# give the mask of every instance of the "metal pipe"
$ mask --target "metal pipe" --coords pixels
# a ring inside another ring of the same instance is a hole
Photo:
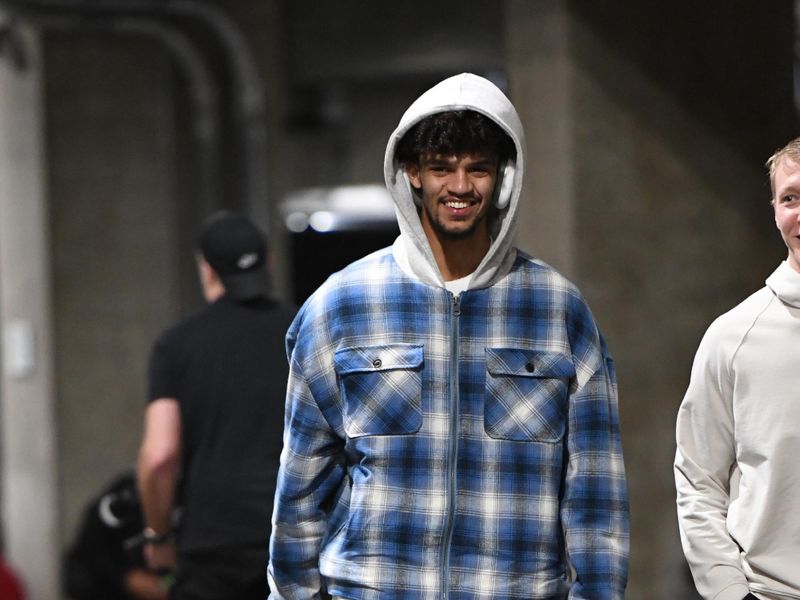
[[[0,59],[7,58],[17,71],[24,71],[27,66],[27,56],[25,51],[24,44],[14,26],[13,22],[6,22],[4,18],[0,25]]]
[[[245,204],[250,215],[264,230],[268,230],[266,163],[266,130],[264,120],[265,111],[262,85],[256,66],[244,37],[235,24],[224,12],[211,5],[190,0],[115,0],[112,4],[86,0],[16,0],[12,1],[7,3],[24,10],[61,10],[74,11],[82,15],[159,15],[165,17],[190,17],[202,22],[217,38],[226,52],[233,77],[235,93],[234,114],[244,158],[243,173]]]
[[[243,147],[245,166],[244,180],[246,185],[244,192],[247,209],[254,221],[267,231],[269,223],[268,198],[266,171],[266,142],[265,107],[262,82],[248,45],[242,34],[234,22],[218,9],[208,4],[202,4],[186,0],[171,0],[163,3],[165,9],[192,15],[204,21],[209,28],[216,32],[228,53],[231,61],[237,100],[235,104],[235,118]]]
[[[175,29],[159,22],[143,18],[111,16],[102,20],[89,20],[74,16],[43,16],[36,19],[37,24],[46,29],[98,31],[128,35],[138,35],[155,39],[169,51],[183,71],[187,78],[192,117],[192,136],[197,148],[197,189],[193,196],[199,198],[198,212],[206,216],[219,206],[219,122],[218,91],[212,75],[203,57],[187,36]]]

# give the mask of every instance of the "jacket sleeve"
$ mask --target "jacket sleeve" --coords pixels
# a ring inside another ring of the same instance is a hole
[[[730,479],[735,470],[735,456],[732,379],[725,345],[718,334],[718,321],[707,332],[697,351],[688,388],[678,413],[676,432],[677,436],[677,448],[674,469],[677,493],[677,509],[682,545],[698,589],[703,598],[719,600],[741,600],[748,592],[748,585],[741,566],[738,547],[727,531],[726,520],[730,499]]]
[[[620,436],[614,364],[587,308],[582,306],[571,322],[571,341],[576,369],[575,379],[570,388],[568,428],[565,450],[566,468],[561,509],[567,556],[574,571],[574,580],[568,597],[572,600],[622,600],[627,581],[629,546],[629,512],[626,481]]]
[[[335,378],[331,388],[331,373],[321,373],[318,381],[309,381],[297,359],[292,357],[287,392],[283,447],[272,522],[268,576],[272,599],[301,600],[327,598],[319,571],[320,548],[327,530],[329,514],[346,473],[342,441],[321,410],[314,393],[335,393]]]

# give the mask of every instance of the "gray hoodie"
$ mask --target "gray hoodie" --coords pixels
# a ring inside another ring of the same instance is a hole
[[[386,184],[395,201],[397,217],[401,234],[393,248],[395,259],[406,273],[430,285],[444,287],[444,281],[440,273],[421,223],[411,187],[403,167],[395,158],[398,143],[407,131],[425,117],[441,112],[466,109],[481,113],[495,121],[513,140],[516,150],[516,160],[509,162],[500,177],[511,180],[509,203],[503,209],[493,211],[490,225],[491,247],[471,277],[468,289],[488,288],[506,274],[515,260],[516,254],[513,243],[524,168],[525,144],[523,127],[514,106],[498,87],[486,79],[468,72],[446,79],[423,94],[406,111],[388,142],[384,162],[384,173]],[[497,187],[504,183],[498,178]]]

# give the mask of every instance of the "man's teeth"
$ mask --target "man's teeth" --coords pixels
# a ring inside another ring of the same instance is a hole
[[[469,202],[463,201],[447,201],[446,204],[449,208],[460,209],[466,208],[469,206]]]

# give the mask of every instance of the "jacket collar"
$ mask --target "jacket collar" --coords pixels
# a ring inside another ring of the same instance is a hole
[[[788,261],[783,261],[773,273],[766,279],[766,284],[778,297],[782,302],[796,308],[800,308],[800,274],[789,266]]]

